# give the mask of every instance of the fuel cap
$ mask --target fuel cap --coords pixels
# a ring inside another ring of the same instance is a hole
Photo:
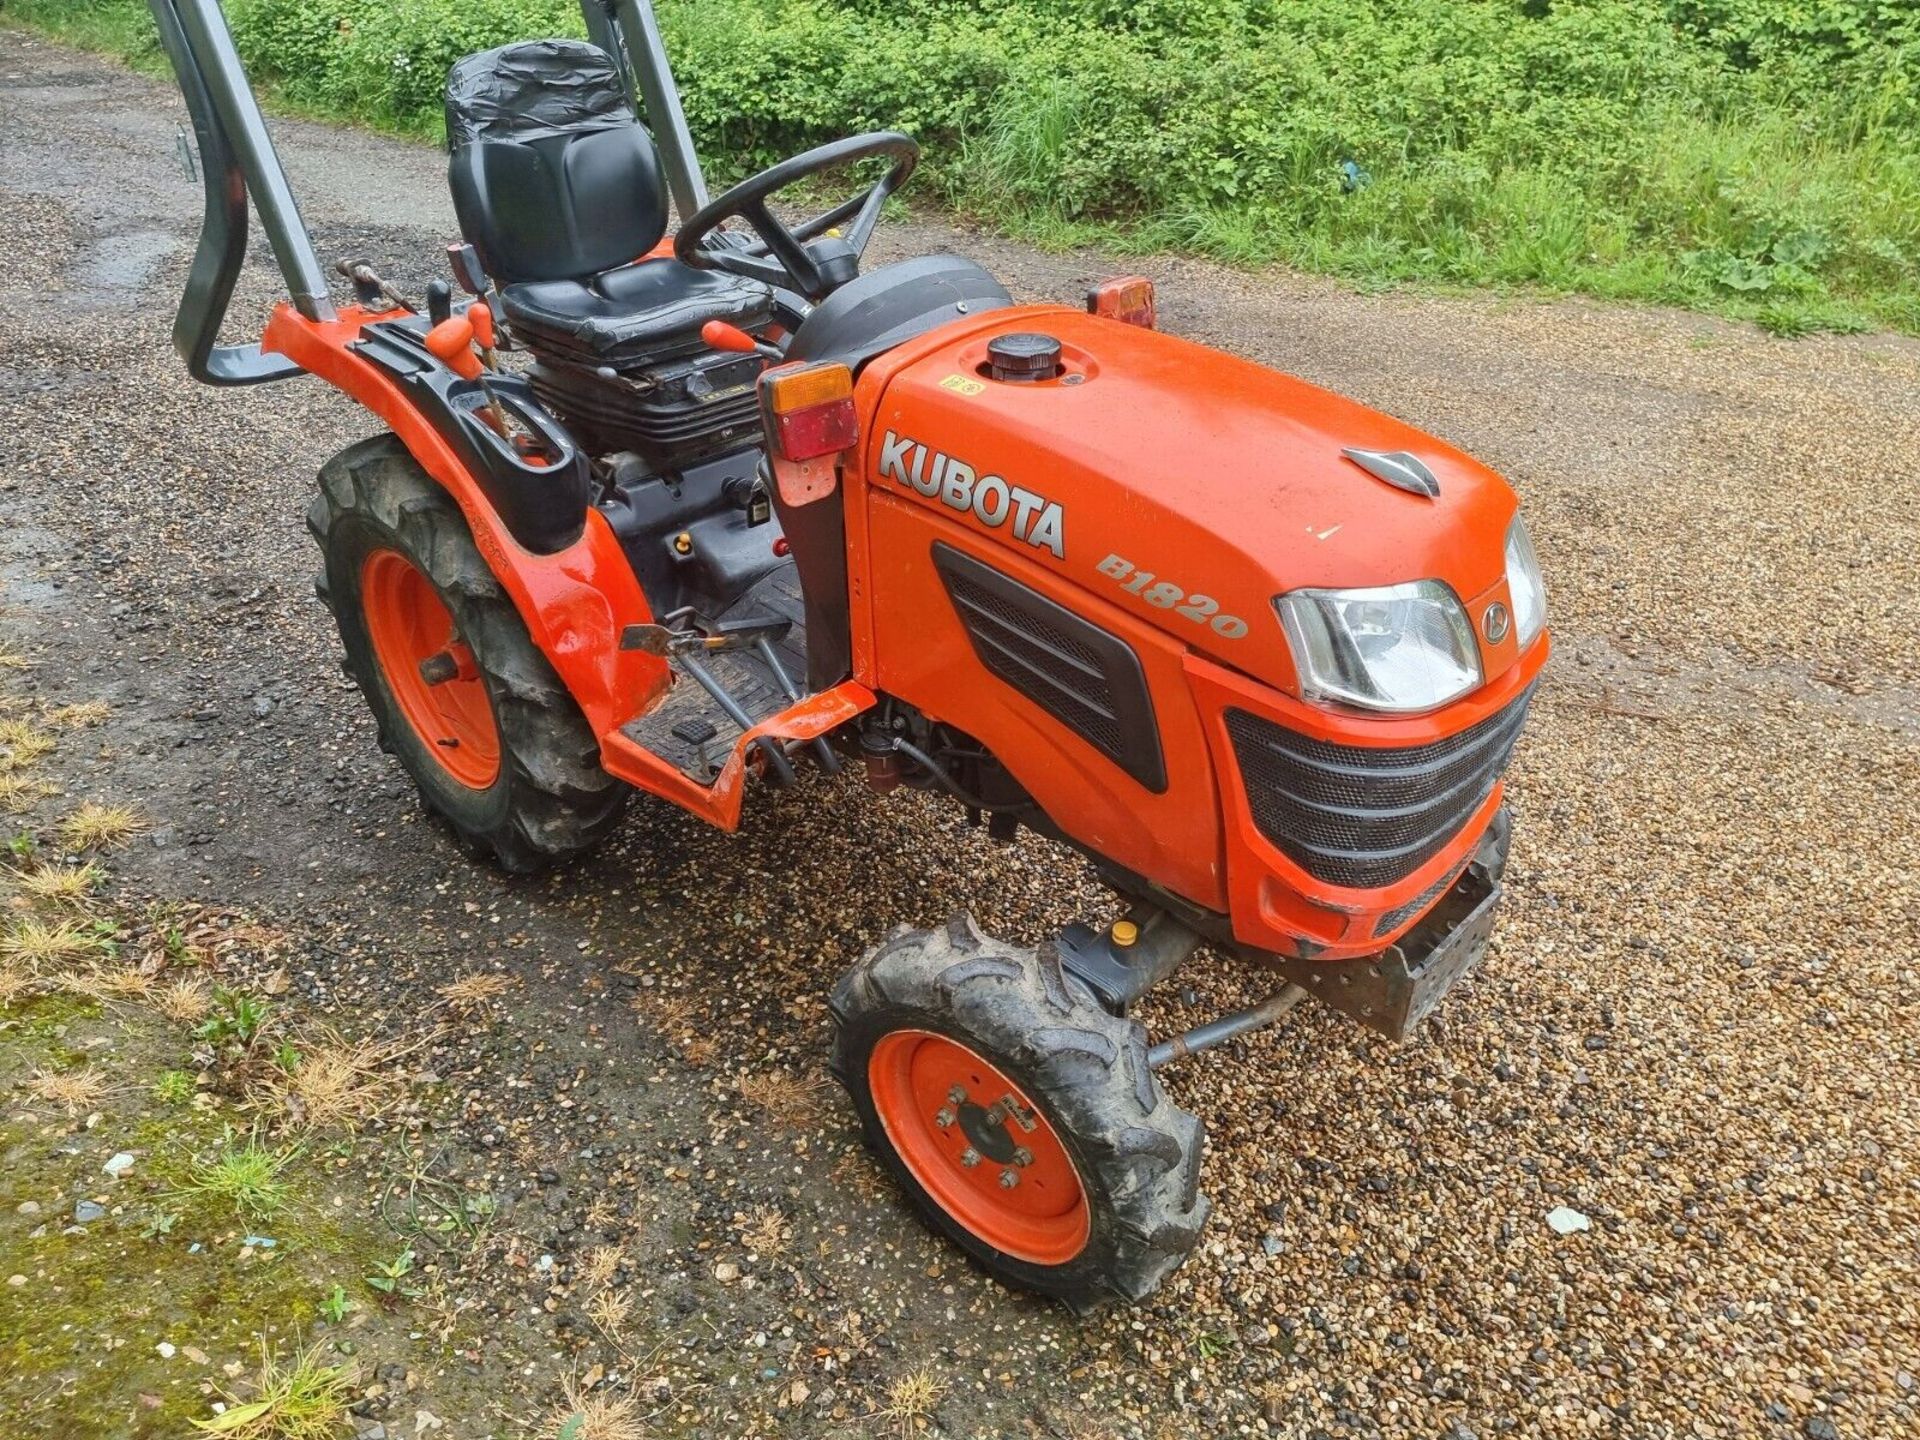
[[[1024,383],[1055,378],[1060,368],[1061,344],[1056,338],[1044,334],[1023,332],[997,336],[988,343],[989,364],[994,379],[1005,382]]]

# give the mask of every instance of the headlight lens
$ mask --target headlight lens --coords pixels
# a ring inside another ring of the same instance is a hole
[[[1508,532],[1505,548],[1505,564],[1518,647],[1524,651],[1542,630],[1546,616],[1546,596],[1538,560],[1523,520],[1517,515]]]
[[[1275,600],[1275,606],[1289,639],[1305,696],[1384,712],[1415,713],[1434,709],[1477,687],[1482,679],[1478,648],[1466,612],[1451,589],[1440,581],[1426,580],[1385,587],[1344,590],[1298,590]]]

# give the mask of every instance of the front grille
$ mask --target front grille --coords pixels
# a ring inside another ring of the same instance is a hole
[[[1355,888],[1377,888],[1407,877],[1448,843],[1490,794],[1507,765],[1526,716],[1529,691],[1496,714],[1459,733],[1423,746],[1395,748],[1357,747],[1318,741],[1246,712],[1230,708],[1226,718],[1256,826],[1266,838],[1317,880]]]
[[[1441,878],[1412,900],[1382,915],[1375,925],[1373,934],[1376,939],[1388,935],[1410,920],[1422,914],[1436,902],[1445,891],[1453,885],[1466,866],[1462,864],[1448,870]]]

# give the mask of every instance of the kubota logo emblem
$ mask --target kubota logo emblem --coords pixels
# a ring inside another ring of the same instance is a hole
[[[882,478],[891,478],[929,498],[935,498],[956,511],[968,513],[990,529],[1011,525],[1013,537],[1064,559],[1064,513],[1061,505],[991,473],[982,477],[966,462],[931,449],[924,444],[888,431],[882,442],[879,471]]]

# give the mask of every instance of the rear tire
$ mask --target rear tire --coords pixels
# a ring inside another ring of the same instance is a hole
[[[1197,1242],[1211,1205],[1197,1190],[1204,1135],[1200,1120],[1171,1103],[1147,1064],[1147,1035],[1137,1023],[1114,1016],[1061,968],[1050,946],[1038,953],[988,939],[962,914],[941,931],[900,933],[853,967],[832,992],[833,1071],[853,1099],[869,1144],[931,1224],[1007,1285],[1055,1297],[1082,1311],[1112,1299],[1142,1300],[1182,1263]],[[1003,1094],[1030,1109],[1021,1124],[988,1125]],[[1078,1217],[1060,1186],[1079,1186]],[[1052,1178],[1048,1199],[1030,1185]],[[1018,1146],[1024,1159],[1005,1161],[1008,1146]]]
[[[344,667],[362,691],[377,723],[381,747],[395,754],[416,784],[426,809],[444,820],[464,846],[514,873],[530,873],[571,859],[594,847],[616,826],[628,791],[602,769],[597,741],[577,705],[533,642],[517,610],[483,560],[459,509],[390,433],[343,450],[325,465],[307,523],[324,556],[324,572],[315,589],[334,615],[344,650]],[[445,636],[462,661],[460,678],[428,688],[413,663],[438,645]]]

